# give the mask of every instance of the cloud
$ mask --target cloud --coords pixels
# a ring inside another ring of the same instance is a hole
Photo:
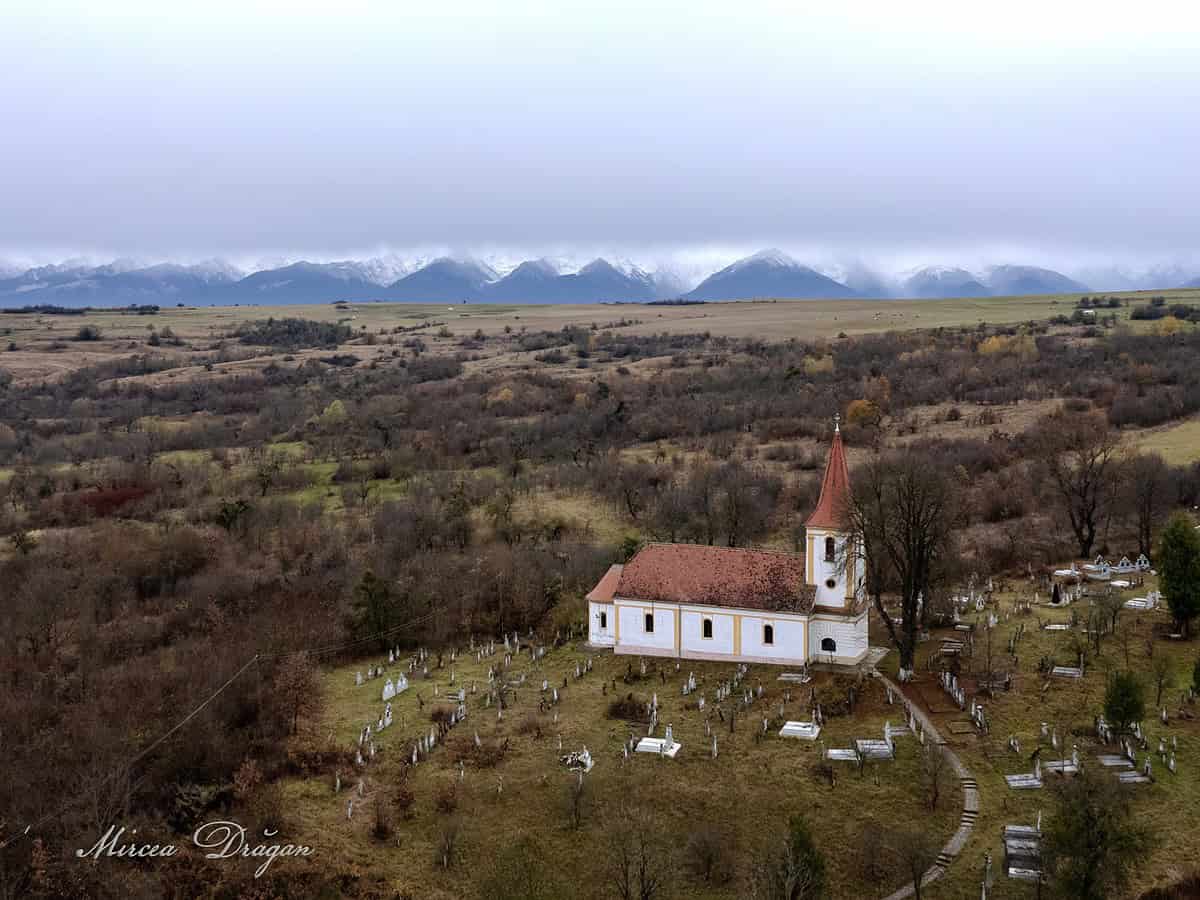
[[[0,54],[21,82],[0,94],[0,121],[10,126],[0,148],[0,245],[28,255],[48,252],[144,255],[357,255],[365,248],[439,247],[478,254],[491,245],[578,256],[594,246],[631,254],[724,258],[778,244],[798,255],[893,257],[920,262],[1014,247],[1035,255],[1170,256],[1194,249],[1200,197],[1193,156],[1200,137],[1200,62],[1191,47],[1200,13],[1176,4],[1105,5],[1019,1],[989,13],[955,3],[859,4],[800,11],[796,4],[749,0],[733,15],[716,3],[442,3],[433,7],[349,0],[335,10],[318,3],[183,2],[163,17],[154,3],[114,0],[101,4],[46,0],[0,11]]]

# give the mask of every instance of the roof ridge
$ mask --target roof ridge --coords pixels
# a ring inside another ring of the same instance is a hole
[[[749,552],[773,554],[798,559],[804,559],[804,554],[799,552],[768,547],[733,547],[711,544],[705,544],[688,542],[654,541],[646,541],[639,550],[652,546],[673,547],[683,547],[713,550],[739,552]]]

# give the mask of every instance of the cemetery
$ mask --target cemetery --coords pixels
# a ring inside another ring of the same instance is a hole
[[[421,888],[421,896],[450,897],[466,887],[497,833],[536,831],[555,861],[604,896],[603,837],[632,804],[651,815],[665,842],[682,847],[698,821],[710,822],[739,853],[760,840],[765,826],[801,808],[819,827],[837,897],[885,896],[906,883],[898,868],[882,886],[868,884],[858,846],[868,828],[894,829],[919,816],[944,844],[954,835],[954,851],[939,855],[929,892],[944,897],[993,897],[1033,897],[1039,875],[1042,816],[1055,808],[1055,789],[1085,769],[1099,771],[1133,792],[1138,818],[1162,824],[1149,879],[1166,877],[1171,858],[1190,852],[1189,835],[1167,825],[1200,790],[1200,710],[1190,692],[1192,659],[1167,637],[1169,619],[1162,607],[1129,606],[1134,589],[1154,597],[1153,576],[1128,589],[1085,579],[1064,604],[1035,576],[957,600],[953,614],[919,643],[914,673],[901,680],[894,651],[871,667],[785,667],[615,655],[587,644],[582,629],[541,636],[509,634],[440,652],[397,648],[326,673],[326,716],[313,733],[354,751],[331,777],[288,779],[284,792],[308,830],[359,862],[372,877]],[[1148,647],[1169,661],[1160,705],[1151,692],[1143,719],[1121,734],[1104,717],[1106,670],[1127,653],[1144,658]],[[950,778],[936,810],[929,810],[920,757],[927,743],[945,743],[967,774]],[[450,822],[461,833],[454,867],[430,866]],[[689,896],[728,896],[729,886],[689,883]],[[377,804],[384,804],[391,821],[386,840],[375,835]],[[401,814],[393,806],[397,786],[413,799]],[[872,645],[886,643],[873,618]]]
[[[457,897],[467,894],[501,834],[534,830],[560,868],[600,897],[610,895],[603,862],[606,829],[618,826],[623,805],[632,802],[652,813],[667,842],[682,847],[701,821],[715,826],[737,853],[749,853],[772,823],[784,823],[800,806],[817,822],[840,897],[867,896],[900,888],[905,878],[898,869],[881,892],[862,875],[856,848],[866,827],[894,828],[919,817],[944,844],[962,816],[961,790],[951,777],[934,812],[920,785],[920,741],[909,725],[902,697],[868,675],[811,671],[800,684],[777,667],[615,656],[563,637],[558,647],[508,635],[508,650],[501,639],[489,639],[442,655],[417,650],[331,669],[325,677],[326,714],[310,738],[356,749],[336,774],[285,781],[285,801],[300,810],[304,829],[331,851],[358,860],[366,876],[430,897]],[[458,863],[448,868],[430,865],[443,831],[451,820],[462,829]],[[394,829],[386,841],[374,837],[376,802],[386,803]],[[700,887],[688,878],[688,896],[728,897],[737,882]],[[583,791],[583,812],[576,828],[564,808],[570,791]],[[409,687],[383,704],[379,686],[404,675]],[[391,799],[400,784],[415,798],[405,817],[396,812]],[[356,672],[380,664],[380,676],[358,685]],[[447,785],[453,785],[457,808],[445,813]],[[836,762],[838,747],[851,748],[852,763]],[[381,714],[393,723],[379,732]]]

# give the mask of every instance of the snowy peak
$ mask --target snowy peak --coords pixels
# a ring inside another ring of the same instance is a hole
[[[772,298],[786,299],[843,298],[856,296],[855,292],[845,285],[795,261],[779,250],[765,250],[734,263],[706,278],[696,289],[684,296],[689,299],[709,301]]]
[[[1080,292],[1089,290],[1087,286],[1056,271],[1033,266],[1015,265],[999,265],[991,267],[988,271],[985,282],[987,286],[993,294],[1005,296],[1031,295]]]
[[[991,292],[988,287],[967,270],[950,266],[932,265],[915,270],[904,279],[901,292],[907,297],[922,298],[987,297]]]

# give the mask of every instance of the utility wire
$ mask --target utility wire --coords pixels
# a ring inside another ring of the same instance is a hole
[[[435,615],[435,610],[423,615],[369,636],[333,645],[268,654],[257,653],[225,682],[175,725],[128,761],[125,765],[99,782],[97,788],[116,778],[119,774],[126,771],[162,744],[196,716],[253,665],[267,659],[278,659],[307,654],[319,656],[367,643],[390,636],[428,621]],[[77,802],[78,796],[27,826],[23,831],[0,842],[0,850],[6,849],[13,841],[30,834],[46,822],[64,812]]]

